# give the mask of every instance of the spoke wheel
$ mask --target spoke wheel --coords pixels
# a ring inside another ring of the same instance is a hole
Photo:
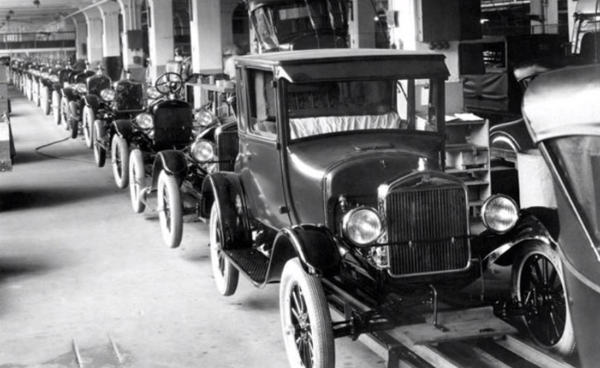
[[[331,319],[327,301],[320,280],[316,277],[305,272],[298,259],[294,258],[287,262],[283,270],[280,288],[280,310],[284,341],[289,362],[291,367],[320,368],[335,368],[335,349]]]
[[[525,308],[526,314],[522,317],[526,330],[535,343],[545,350],[564,356],[572,354],[575,347],[575,342],[569,307],[566,301],[564,277],[562,271],[562,265],[558,254],[547,244],[531,244],[524,247],[516,258],[513,267],[513,295]]]
[[[137,213],[141,213],[144,212],[146,206],[141,195],[142,191],[145,187],[144,183],[145,181],[145,172],[142,152],[138,149],[133,149],[130,155],[129,164],[129,181],[130,197],[133,210]]]
[[[158,181],[158,186],[157,191],[159,220],[164,242],[170,248],[175,248],[179,246],[182,238],[183,224],[183,209],[180,190],[179,186],[175,177],[168,175],[165,171],[161,171]]]
[[[93,149],[95,161],[98,167],[104,167],[106,159],[106,150],[105,145],[108,139],[106,136],[106,129],[103,122],[99,120],[96,120],[93,127],[94,131]]]
[[[117,186],[122,189],[126,188],[128,184],[128,178],[129,170],[128,166],[129,162],[129,157],[128,144],[126,140],[118,135],[114,135],[111,146],[111,159],[113,171],[113,175]]]
[[[46,86],[44,86],[42,90],[41,105],[44,115],[48,115],[50,112],[50,98],[49,100],[50,94],[50,89]]]
[[[222,253],[222,242],[223,236],[221,220],[217,203],[215,202],[212,207],[210,216],[209,227],[210,250],[213,275],[218,291],[224,296],[229,296],[234,294],[237,288],[239,277],[239,272]]]
[[[52,95],[52,109],[54,121],[55,124],[59,125],[61,121],[61,97],[59,92],[53,90]]]
[[[93,123],[95,120],[95,114],[93,109],[89,106],[85,106],[82,116],[82,127],[84,135],[86,146],[91,149],[93,146]]]
[[[70,129],[69,118],[69,102],[67,98],[63,97],[61,99],[61,109],[60,107],[61,113],[61,118],[60,123],[64,125],[65,129],[68,130]]]

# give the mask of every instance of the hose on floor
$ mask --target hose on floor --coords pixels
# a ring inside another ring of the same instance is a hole
[[[55,159],[71,161],[94,164],[96,163],[92,161],[76,159],[57,156],[52,155],[41,152],[40,150],[51,146],[57,144],[70,140],[71,138],[69,135],[68,137],[52,142],[43,145],[35,148],[35,152],[40,155],[48,158]]]

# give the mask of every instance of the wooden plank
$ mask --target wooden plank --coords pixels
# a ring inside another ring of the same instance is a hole
[[[493,310],[491,306],[486,307],[458,310],[442,311],[438,312],[438,324],[444,327],[444,330],[434,327],[431,316],[427,317],[428,322],[424,323],[399,327],[401,331],[417,345],[473,339],[497,337],[517,333],[517,329],[509,324],[493,315]]]
[[[518,355],[528,361],[540,367],[549,368],[574,368],[573,366],[563,361],[557,359],[538,349],[515,338],[511,336],[507,336],[503,339],[496,340],[496,343]]]
[[[414,352],[420,357],[435,367],[440,368],[460,368],[462,365],[443,355],[440,351],[433,347],[428,345],[417,345],[398,328],[397,328],[389,332],[391,336]]]

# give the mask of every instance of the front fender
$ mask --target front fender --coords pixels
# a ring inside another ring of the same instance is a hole
[[[242,185],[238,176],[233,173],[220,172],[209,175],[204,179],[202,187],[202,197],[200,211],[200,217],[207,218],[210,216],[210,210],[214,202],[217,203],[221,220],[223,234],[222,245],[223,249],[248,248],[252,246],[252,240],[250,235],[247,214],[247,209]]]
[[[483,261],[483,269],[486,270],[494,264],[505,265],[512,263],[515,253],[522,245],[533,241],[545,243],[554,247],[556,243],[553,230],[552,234],[548,229],[556,226],[549,227],[549,221],[553,221],[550,216],[542,220],[532,213],[528,211],[523,211],[522,216],[516,226],[512,230],[505,234],[499,235],[494,234],[488,231],[484,232],[480,237],[474,239],[474,247],[478,243],[484,251],[479,253]]]
[[[85,95],[83,98],[84,101],[86,106],[91,107],[95,113],[97,111],[100,104],[100,102],[97,96],[91,95]]]
[[[133,129],[130,121],[128,120],[117,120],[113,122],[114,129],[116,134],[117,134],[121,137],[129,141],[132,135]]]
[[[275,240],[266,281],[267,282],[279,281],[285,263],[291,258],[298,257],[306,272],[320,276],[326,276],[338,273],[341,260],[341,255],[333,234],[325,227],[310,225],[301,225],[283,229],[277,234]]]
[[[67,98],[68,100],[72,100],[76,98],[76,95],[73,88],[71,87],[65,87],[67,88],[63,88],[62,91],[63,96]]]
[[[180,185],[182,180],[187,174],[187,161],[184,155],[180,151],[174,150],[166,150],[158,153],[155,159],[152,172],[152,184],[151,189],[153,190],[157,188],[159,173],[164,170],[168,174],[175,177]]]

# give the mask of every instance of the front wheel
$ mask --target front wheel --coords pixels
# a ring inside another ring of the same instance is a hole
[[[95,120],[93,128],[94,128],[94,134],[93,149],[95,161],[98,167],[104,167],[106,158],[106,152],[105,143],[108,139],[106,129],[103,122],[99,120]]]
[[[129,184],[131,204],[135,213],[142,213],[145,209],[146,205],[142,199],[142,191],[144,188],[145,174],[143,158],[142,152],[138,149],[133,149],[130,155],[129,162],[129,178],[130,182]]]
[[[512,276],[513,297],[523,304],[526,312],[522,319],[528,334],[536,344],[545,350],[563,356],[571,355],[575,348],[575,341],[570,312],[565,293],[565,285],[561,262],[558,253],[547,244],[535,243],[523,247],[513,263]]]
[[[111,159],[113,171],[113,175],[117,186],[122,189],[126,188],[128,184],[128,178],[129,170],[128,166],[129,162],[129,157],[128,144],[126,140],[118,135],[114,135],[111,145]]]
[[[157,192],[159,220],[164,242],[170,248],[175,248],[179,246],[182,238],[183,224],[183,209],[180,190],[179,186],[175,177],[168,175],[165,171],[161,171],[158,181],[158,194]]]
[[[41,97],[41,105],[44,115],[49,115],[50,111],[50,91],[49,87],[45,86],[44,86],[42,90]]]
[[[93,109],[89,106],[85,106],[82,116],[82,125],[86,146],[91,149],[93,146],[93,123],[95,120],[95,114]]]
[[[79,128],[79,120],[77,114],[78,109],[77,104],[78,103],[74,101],[70,101],[68,106],[68,121],[70,126],[71,132],[71,138],[75,139],[77,137]]]
[[[64,125],[66,131],[70,129],[69,120],[69,102],[67,98],[62,96],[61,101],[60,113],[61,118],[59,123]]]
[[[320,280],[315,276],[306,273],[302,267],[297,257],[288,261],[283,269],[280,290],[280,311],[284,342],[290,366],[296,368],[306,367],[319,368],[335,368],[335,349],[332,324],[327,301]]]
[[[52,109],[54,121],[54,123],[58,125],[60,124],[61,116],[61,97],[59,92],[53,90],[52,95]]]
[[[224,296],[230,296],[234,294],[237,288],[239,277],[239,272],[223,254],[222,245],[223,236],[221,220],[217,203],[215,202],[212,207],[210,216],[209,225],[210,252],[213,275],[218,291]]]

